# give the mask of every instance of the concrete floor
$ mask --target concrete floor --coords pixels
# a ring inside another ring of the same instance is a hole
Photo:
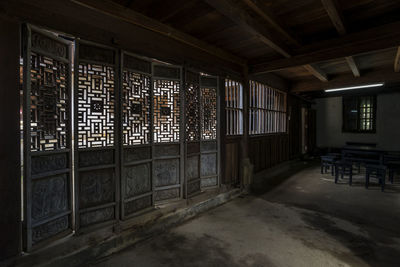
[[[293,174],[282,175],[282,183],[260,195],[251,195],[235,199],[161,235],[140,243],[135,246],[106,258],[98,260],[92,266],[141,266],[216,266],[220,267],[253,266],[400,266],[400,184],[389,185],[383,194],[376,185],[367,190],[363,187],[362,175],[356,177],[353,186],[348,186],[345,179],[339,184],[334,184],[331,175],[320,175],[318,167],[314,166]]]

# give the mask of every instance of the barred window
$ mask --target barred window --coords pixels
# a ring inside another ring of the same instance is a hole
[[[226,133],[228,135],[239,135],[243,134],[243,87],[241,83],[226,78],[225,83],[225,90],[226,112],[226,124],[227,122]]]
[[[375,132],[376,120],[376,96],[344,96],[343,99],[343,132]]]
[[[264,84],[250,80],[250,90],[249,99],[250,103],[249,118],[249,133],[254,135],[258,134],[277,133],[285,133],[287,125],[286,114],[286,93],[270,87]]]

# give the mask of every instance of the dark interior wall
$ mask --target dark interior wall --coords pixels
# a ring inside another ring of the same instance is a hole
[[[185,63],[191,67],[209,72],[211,74],[220,75],[225,74],[232,75],[236,75],[242,71],[242,66],[221,59],[198,49],[194,48],[155,32],[143,28],[121,20],[81,6],[68,0],[16,0],[12,1],[0,1],[0,14],[3,13],[16,17],[22,22],[26,22],[52,30],[64,33],[87,40],[123,49],[141,55],[176,64],[181,64]]]
[[[292,95],[290,95],[288,99],[289,124],[289,132],[288,130],[289,138],[289,158],[292,159],[300,156],[302,152],[302,127],[301,108],[303,107],[304,101],[297,97]]]
[[[19,84],[19,49],[20,45],[19,30],[19,25],[17,21],[0,17],[0,33],[2,38],[0,44],[0,57],[1,61],[0,68],[0,172],[0,208],[1,212],[0,221],[0,260],[17,255],[20,247],[20,195],[21,183],[20,166],[20,141],[19,118],[19,110],[20,96],[18,82]]]
[[[376,123],[376,133],[348,133],[342,132],[342,123],[343,119],[342,115],[343,109],[341,96],[322,98],[316,99],[314,107],[317,112],[317,146],[321,148],[341,148],[348,142],[375,143],[379,149],[391,151],[400,151],[400,144],[399,140],[400,132],[400,92],[391,92],[393,93],[377,94]]]

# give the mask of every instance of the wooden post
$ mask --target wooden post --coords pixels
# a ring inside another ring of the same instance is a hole
[[[241,143],[241,151],[240,155],[241,159],[241,167],[240,176],[241,178],[240,183],[240,187],[247,190],[252,181],[253,167],[250,161],[249,154],[249,148],[250,144],[249,139],[249,86],[248,67],[246,66],[243,70],[243,93],[242,91],[243,97],[243,133]]]
[[[0,45],[0,56],[1,60],[0,73],[0,173],[0,208],[1,212],[0,221],[0,261],[15,256],[20,252],[21,242],[21,176],[20,153],[20,116],[19,112],[20,106],[19,69],[20,27],[18,22],[0,17],[0,31],[2,38]]]
[[[227,181],[226,176],[225,166],[226,162],[226,117],[225,104],[226,106],[225,99],[225,77],[220,76],[219,79],[219,86],[218,88],[220,97],[219,100],[219,109],[220,115],[219,113],[220,119],[218,122],[219,126],[220,138],[219,143],[220,141],[220,176],[221,184],[226,185]]]
[[[244,66],[243,73],[243,93],[242,91],[243,97],[243,134],[241,142],[241,158],[244,159],[248,158],[249,144],[249,87],[248,68]]]

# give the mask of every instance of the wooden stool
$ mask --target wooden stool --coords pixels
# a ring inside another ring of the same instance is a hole
[[[335,156],[327,155],[325,156],[321,156],[321,174],[327,173],[327,172],[330,168],[331,172],[332,177],[334,174],[334,170],[335,162],[337,159],[337,157]]]
[[[340,173],[342,180],[344,177],[344,175],[349,175],[349,185],[352,185],[353,166],[353,164],[351,161],[344,159],[335,162],[335,183],[337,183],[339,176]]]
[[[376,175],[377,180],[378,179],[381,186],[381,190],[382,192],[384,191],[385,183],[386,172],[387,168],[385,165],[372,164],[368,164],[365,166],[366,170],[366,178],[365,187],[368,188],[369,184],[369,180],[371,175]]]

